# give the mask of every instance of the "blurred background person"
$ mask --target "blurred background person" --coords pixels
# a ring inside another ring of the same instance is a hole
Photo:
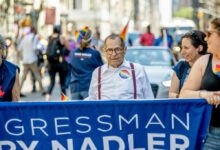
[[[160,36],[159,37],[155,39],[154,44],[156,46],[166,46],[172,49],[173,45],[173,39],[172,35],[169,34],[167,30],[168,29],[162,28],[160,30]]]
[[[41,78],[43,78],[44,74],[44,70],[45,70],[44,66],[45,62],[44,59],[44,55],[46,51],[46,45],[45,41],[41,35],[38,35],[36,32],[34,43],[35,46],[34,47],[35,52],[37,56],[37,65],[38,71],[40,75]],[[37,91],[36,84],[36,79],[32,71],[32,80],[33,84],[32,93],[36,92]]]
[[[5,39],[0,34],[0,102],[13,101],[19,101],[20,99],[20,95],[19,78],[19,67],[11,63],[6,60],[5,61],[6,47]]]
[[[66,76],[68,73],[68,63],[65,58],[69,53],[65,45],[66,42],[65,37],[61,36],[61,27],[60,25],[56,25],[53,30],[53,34],[49,37],[49,41],[46,54],[47,56],[48,66],[48,70],[50,78],[50,84],[47,91],[46,98],[45,96],[46,101],[50,100],[50,97],[54,87],[55,83],[55,79],[57,72],[59,75],[61,89],[61,93],[66,94]]]
[[[32,85],[34,86],[35,79],[36,79],[38,81],[41,93],[44,95],[45,94],[39,71],[37,64],[38,59],[35,49],[36,51],[36,46],[37,40],[38,40],[36,35],[36,31],[35,27],[31,27],[31,32],[26,34],[21,40],[21,41],[19,45],[18,50],[21,51],[22,55],[22,60],[24,69],[23,70],[23,74],[21,78],[21,82],[20,89],[21,90],[28,74],[31,71],[34,77]]]
[[[79,43],[79,48],[77,48],[73,51],[71,51],[70,57],[71,77],[70,87],[71,93],[71,99],[74,100],[80,100],[85,98],[88,96],[88,92],[93,70],[103,64],[100,52],[98,50],[91,48],[92,36],[92,32],[88,27],[84,27],[84,28],[76,33],[77,42]]]
[[[7,46],[6,56],[7,60],[14,64],[19,64],[19,59],[17,50],[15,48],[13,41],[11,37],[7,37],[6,39],[5,37],[5,41]]]
[[[70,61],[70,54],[72,50],[73,52],[76,48],[76,43],[74,39],[72,38],[70,38],[67,40],[68,44],[67,43],[68,47],[67,49],[69,52],[67,53],[69,53],[65,58],[65,59],[68,63],[68,68],[67,72],[66,79],[65,83],[66,89],[70,89],[69,88],[71,77],[71,67],[69,63]]]
[[[69,50],[67,57],[66,55],[65,59],[68,63],[68,68],[66,78],[65,84],[66,88],[67,91],[69,88],[71,76],[71,67],[69,63],[70,61],[70,55],[71,51],[75,50],[77,46],[77,42],[76,44],[73,34],[73,26],[72,24],[68,24],[67,29],[68,33],[67,35],[67,39],[65,44],[67,48],[68,52]]]
[[[146,28],[146,33],[142,34],[140,38],[140,42],[142,46],[152,46],[154,44],[155,36],[154,35],[151,31],[151,27],[149,24]]]
[[[207,43],[205,40],[205,36],[206,36],[204,32],[194,30],[194,31],[187,32],[184,36],[183,35],[180,42],[181,46],[181,53],[183,57],[186,60],[182,60],[177,63],[177,65],[175,65],[173,69],[174,71],[172,78],[171,85],[169,93],[169,98],[178,98],[179,96],[180,91],[186,79],[189,74],[190,70],[192,66],[196,61],[199,58],[207,52]]]
[[[47,45],[48,43],[46,39],[44,39],[42,35],[38,35],[38,41],[36,45],[36,51],[35,49],[38,59],[38,64],[37,62],[38,67],[41,77],[43,77],[45,70],[45,59],[44,57],[46,54]]]
[[[213,104],[213,109],[211,119],[210,126],[205,144],[204,149],[204,150],[217,149],[215,150],[220,149],[220,118],[219,120],[220,114],[220,105],[219,107],[220,101],[220,49],[219,51],[220,45],[220,18],[213,18],[210,22],[207,32],[206,36],[206,40],[208,45],[208,51],[210,54],[202,56],[203,57],[199,58],[193,66],[188,78],[181,91],[180,96],[182,98],[206,98],[209,104]]]
[[[101,39],[101,35],[99,31],[100,30],[96,30],[96,31],[93,36],[92,41],[92,45],[93,47],[101,52],[103,47],[103,41]]]

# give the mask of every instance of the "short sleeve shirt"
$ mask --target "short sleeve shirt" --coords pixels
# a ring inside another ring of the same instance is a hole
[[[187,78],[189,74],[190,70],[190,66],[188,62],[184,60],[182,60],[178,62],[173,68],[173,69],[177,76],[180,81],[180,85],[179,90],[181,90],[183,86],[183,85]]]

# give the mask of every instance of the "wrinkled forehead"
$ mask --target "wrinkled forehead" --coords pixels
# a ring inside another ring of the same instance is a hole
[[[105,48],[111,48],[122,47],[122,44],[119,38],[111,38],[107,39],[105,44]]]

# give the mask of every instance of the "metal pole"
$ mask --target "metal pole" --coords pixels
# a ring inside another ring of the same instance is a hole
[[[199,29],[199,21],[198,17],[197,13],[198,15],[198,10],[199,4],[198,0],[194,0],[192,1],[193,9],[193,19],[196,25],[197,29]]]
[[[139,0],[134,0],[134,26],[136,30],[138,29],[138,25],[139,15]]]

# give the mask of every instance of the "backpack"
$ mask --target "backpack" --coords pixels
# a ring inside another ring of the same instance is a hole
[[[51,39],[48,45],[46,53],[48,61],[51,63],[61,63],[66,60],[63,60],[66,58],[64,58],[67,54],[68,56],[68,50],[64,47],[66,46],[61,45],[59,38],[59,35],[58,37]]]

